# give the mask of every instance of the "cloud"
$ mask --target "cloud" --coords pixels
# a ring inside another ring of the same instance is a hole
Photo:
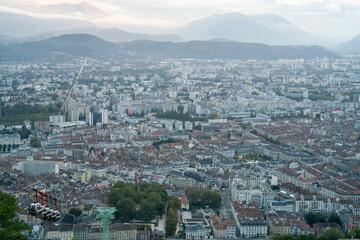
[[[299,6],[310,5],[314,3],[324,2],[324,0],[275,0],[275,4],[284,5]]]
[[[89,20],[104,27],[109,26],[124,26],[122,25],[135,26],[139,25],[148,26],[166,28],[184,25],[191,21],[216,14],[220,14],[230,12],[239,12],[248,15],[256,15],[270,13],[285,17],[295,24],[316,34],[342,35],[359,34],[356,32],[360,27],[355,23],[360,22],[360,0],[250,0],[140,0],[30,0],[0,0],[0,11],[6,11],[44,18],[55,17],[75,18]],[[85,10],[78,11],[77,7],[85,5],[89,7]],[[68,10],[69,7],[74,7],[75,10]],[[335,27],[328,26],[330,22]],[[61,9],[56,8],[61,5]],[[100,14],[92,14],[96,12]]]
[[[181,24],[180,23],[176,21],[167,21],[161,20],[154,18],[143,18],[135,17],[125,14],[115,14],[117,15],[113,15],[102,18],[97,18],[99,19],[94,20],[94,23],[104,27],[114,27],[124,25],[130,26],[132,25],[153,26],[168,28],[173,27],[177,27]]]
[[[327,3],[325,6],[325,8],[329,11],[335,12],[339,12],[341,11],[341,7],[339,3],[332,2],[334,3]]]

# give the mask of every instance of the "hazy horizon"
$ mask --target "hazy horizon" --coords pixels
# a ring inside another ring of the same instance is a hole
[[[351,39],[360,33],[360,25],[355,23],[360,21],[360,1],[353,0],[254,0],[250,2],[243,0],[229,0],[225,1],[215,0],[198,0],[194,1],[186,0],[157,0],[153,1],[137,0],[130,1],[102,0],[90,0],[86,1],[70,0],[53,0],[49,1],[41,0],[29,1],[19,0],[10,1],[0,0],[0,12],[6,12],[24,14],[39,18],[75,18],[89,21],[100,27],[117,27],[129,31],[157,34],[162,33],[171,33],[171,29],[183,26],[192,21],[217,14],[222,14],[232,12],[238,12],[247,15],[275,14],[286,19],[295,25],[317,36],[326,36],[334,40],[338,41]]]

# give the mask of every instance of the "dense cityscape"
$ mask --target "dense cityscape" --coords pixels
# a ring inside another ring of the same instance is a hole
[[[127,59],[79,57],[70,61],[48,62],[0,63],[0,131],[0,190],[15,197],[19,208],[18,217],[33,229],[26,239],[102,239],[103,225],[97,216],[99,207],[116,207],[115,218],[109,222],[109,239],[254,239],[337,239],[343,237],[359,237],[360,211],[360,58],[354,54],[335,58],[260,60],[236,60],[147,57]],[[48,223],[28,214],[27,208],[34,199],[33,188],[57,197],[62,216],[58,223]]]

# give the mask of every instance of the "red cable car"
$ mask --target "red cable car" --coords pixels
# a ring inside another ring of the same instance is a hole
[[[52,198],[54,197],[50,196],[51,202],[51,206],[49,206],[49,195],[44,194],[44,193],[37,190],[38,189],[32,189],[36,192],[35,196],[36,200],[32,203],[30,205],[28,208],[28,213],[31,215],[43,220],[51,221],[52,222],[56,222],[60,220],[61,216],[61,214],[58,209],[57,204],[57,198]],[[41,198],[40,196],[41,203],[40,203],[38,195],[40,192]],[[53,201],[55,201],[54,208],[53,205]],[[45,197],[45,204],[44,201],[44,195]]]
[[[32,203],[31,204],[28,209],[28,213],[33,216],[38,216],[42,211],[42,207],[39,202],[38,195],[38,190],[36,189],[32,189],[36,192],[35,196],[36,200]]]
[[[55,222],[59,221],[61,217],[61,213],[58,211],[57,202],[57,198],[54,198],[55,204],[55,206],[53,214],[51,217],[51,221],[54,222]]]

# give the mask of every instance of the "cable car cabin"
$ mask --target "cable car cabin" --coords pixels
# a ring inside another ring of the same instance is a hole
[[[45,221],[56,222],[60,220],[61,216],[61,214],[57,206],[57,198],[52,198],[54,197],[50,196],[51,201],[49,206],[49,196],[44,194],[43,192],[40,192],[36,189],[32,189],[36,192],[35,196],[35,200],[33,203],[32,202],[28,208],[28,212],[29,214]],[[40,193],[41,197],[40,198],[40,200],[38,194]],[[55,204],[53,206],[53,202],[54,200]],[[44,201],[44,195],[45,197],[45,204]]]

